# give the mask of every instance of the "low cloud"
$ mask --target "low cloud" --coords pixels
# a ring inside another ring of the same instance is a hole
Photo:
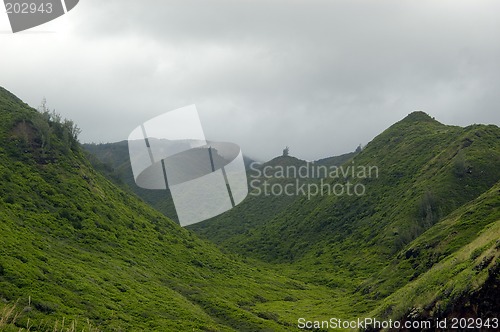
[[[56,33],[1,34],[0,84],[36,107],[45,95],[50,106],[80,124],[83,141],[102,142],[124,140],[136,125],[163,112],[192,103],[197,104],[207,139],[238,142],[246,153],[260,159],[271,158],[279,154],[285,145],[290,146],[292,155],[306,159],[316,159],[354,150],[359,143],[365,144],[377,134],[415,109],[425,110],[441,122],[460,125],[475,123],[500,123],[498,100],[500,46],[496,41],[500,31],[500,3],[493,1],[376,1],[179,1],[175,2],[153,1],[142,3],[127,0],[109,1],[85,0],[71,12],[43,29],[54,29]]]

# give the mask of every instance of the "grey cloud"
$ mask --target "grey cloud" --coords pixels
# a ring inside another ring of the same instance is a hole
[[[1,83],[26,99],[38,103],[44,94],[51,105],[77,121],[83,129],[82,139],[86,141],[113,141],[125,139],[136,124],[169,110],[196,102],[208,138],[239,143],[245,153],[264,159],[280,154],[284,145],[290,145],[292,155],[310,160],[350,151],[360,143],[365,144],[377,134],[415,109],[423,109],[444,123],[463,125],[474,123],[500,123],[499,101],[498,97],[500,46],[496,41],[500,30],[500,3],[493,1],[299,1],[147,1],[107,1],[85,0],[67,18],[69,32],[62,36],[36,36],[38,40],[32,38],[3,40],[1,44],[11,48],[2,55],[8,60],[0,64]],[[29,52],[37,49],[36,57]]]

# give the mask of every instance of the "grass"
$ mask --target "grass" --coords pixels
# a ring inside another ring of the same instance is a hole
[[[4,306],[0,311],[0,331],[7,331],[28,332],[32,330],[50,332],[99,332],[102,331],[92,326],[91,322],[87,319],[86,323],[82,324],[75,320],[68,322],[66,322],[64,318],[60,321],[56,320],[53,326],[50,326],[42,321],[36,326],[28,319],[25,327],[19,327],[16,323],[20,317],[22,318],[23,313],[32,310],[30,306],[25,307],[22,311],[18,309],[18,301],[16,303]]]
[[[223,252],[214,245],[197,237],[192,231],[184,229],[128,192],[118,187],[93,168],[79,147],[68,148],[54,129],[50,150],[40,151],[40,132],[33,125],[40,114],[6,92],[0,90],[0,134],[2,141],[0,149],[0,298],[8,305],[14,305],[18,299],[30,294],[31,302],[19,300],[17,308],[31,307],[9,323],[13,328],[43,331],[49,326],[61,328],[62,322],[88,322],[97,329],[108,331],[135,330],[223,331],[290,330],[301,311],[301,304],[309,305],[311,298],[317,299],[315,305],[320,311],[330,307],[329,300],[336,293],[325,287],[312,285],[296,290],[288,288],[297,282],[262,264],[245,263],[241,257]],[[294,296],[297,306],[285,315],[277,313],[289,296]],[[265,298],[268,307],[264,310],[260,305],[259,298]]]
[[[0,311],[0,330],[6,330],[10,327],[14,326],[14,325],[18,318],[20,313],[18,312],[17,308],[17,304],[13,304],[11,305],[5,305]]]

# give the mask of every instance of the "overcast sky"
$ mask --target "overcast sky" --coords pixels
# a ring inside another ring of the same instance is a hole
[[[12,34],[3,8],[0,14],[0,84],[36,108],[45,96],[49,107],[74,120],[83,130],[80,138],[82,142],[109,142],[125,140],[136,126],[164,112],[196,103],[207,139],[235,142],[241,146],[245,154],[264,160],[280,154],[285,145],[290,146],[290,155],[310,160],[353,151],[359,143],[366,144],[382,131],[414,110],[423,110],[443,123],[463,126],[474,123],[500,124],[500,0],[403,1],[236,0],[220,1],[183,0],[179,1],[81,0],[78,6],[61,18],[23,33]]]

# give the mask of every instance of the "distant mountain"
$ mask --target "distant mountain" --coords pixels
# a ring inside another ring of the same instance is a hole
[[[133,175],[130,160],[128,145],[127,140],[115,143],[93,144],[82,144],[83,149],[88,152],[87,156],[94,167],[102,172],[109,178],[126,190],[135,194],[147,203],[171,219],[178,223],[177,216],[169,190],[151,190],[142,188],[136,185]]]
[[[296,170],[310,170],[317,169],[317,166],[337,166],[353,157],[357,154],[353,152],[337,157],[333,157],[314,162],[309,162],[290,156],[280,156],[262,164],[256,163],[249,167],[247,174],[249,185],[250,195],[236,208],[221,215],[189,227],[201,236],[219,244],[225,245],[226,241],[230,241],[235,236],[246,236],[260,225],[267,223],[275,216],[286,210],[297,200],[303,198],[294,193],[290,195],[279,192],[273,192],[272,188],[282,188],[288,186],[296,187],[307,183],[319,183],[317,176],[302,178],[298,173],[296,177],[289,173]],[[230,245],[225,247],[234,250]],[[314,173],[305,171],[307,173]]]
[[[124,189],[132,192],[166,216],[170,218],[178,223],[177,216],[169,190],[150,190],[138,187],[134,179],[130,161],[129,150],[127,141],[112,143],[90,144],[82,144],[83,149],[88,152],[87,156],[93,166],[103,172],[106,176],[117,184],[122,186]],[[244,155],[243,157],[245,165],[248,169],[256,160]]]
[[[94,167],[105,173],[107,177],[119,184],[124,184],[124,190],[130,190],[156,209],[172,219],[177,221],[177,216],[169,190],[149,190],[138,187],[133,178],[127,140],[122,142],[98,144],[83,144],[83,148],[89,153],[88,156]],[[334,165],[339,165],[357,154],[353,152],[339,156],[326,158],[310,163],[291,156],[280,156],[264,163],[258,162],[248,157],[244,156],[244,160],[247,171],[247,177],[249,181],[250,189],[252,189],[252,181],[257,170],[261,170],[265,168],[288,167],[297,167],[314,164],[327,166]],[[259,197],[260,203],[252,203],[252,198],[250,195],[244,202],[245,206],[250,206],[257,207],[260,212],[275,214],[288,206],[297,197],[277,197],[276,199],[268,197]],[[216,225],[212,225],[209,230],[218,235],[224,237],[233,232],[241,232],[245,227],[245,222],[232,224],[240,230],[225,229],[224,232],[220,232]],[[202,234],[203,225],[214,222],[219,223],[221,219],[215,218],[204,222],[194,228]],[[220,217],[227,221],[235,216],[229,212]],[[274,182],[283,182],[283,179],[273,179]],[[211,240],[216,240],[212,236]]]

